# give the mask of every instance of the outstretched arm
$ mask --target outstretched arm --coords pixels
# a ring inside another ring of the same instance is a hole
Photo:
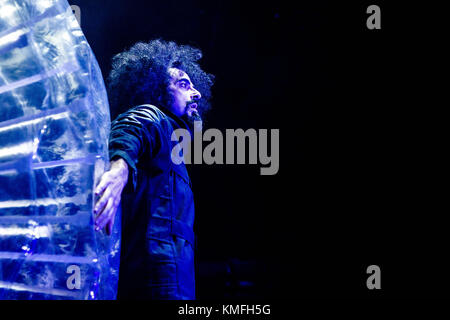
[[[104,173],[95,191],[95,195],[97,199],[94,209],[95,219],[95,228],[97,231],[103,229],[106,225],[106,232],[109,236],[111,234],[117,209],[120,204],[121,194],[128,180],[128,165],[122,158],[118,158],[112,161],[110,170]]]
[[[120,204],[121,194],[128,180],[131,180],[130,190],[135,190],[137,181],[137,165],[142,155],[146,155],[150,157],[159,151],[160,145],[160,135],[158,123],[158,115],[155,107],[147,105],[133,108],[118,117],[111,125],[111,130],[109,144],[109,153],[111,161],[111,167],[109,171],[105,172],[95,190],[95,194],[97,199],[94,209],[96,230],[101,230],[106,226],[107,235],[111,234],[116,212]]]

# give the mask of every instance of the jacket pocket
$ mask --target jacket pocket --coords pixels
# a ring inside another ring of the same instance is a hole
[[[161,239],[153,237],[147,237],[147,247],[148,259],[151,262],[175,262],[176,252],[175,246],[173,242],[168,236],[166,241],[166,239]]]

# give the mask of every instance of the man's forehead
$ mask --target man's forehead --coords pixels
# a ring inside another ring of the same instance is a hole
[[[168,71],[171,76],[175,81],[184,78],[190,79],[188,75],[188,74],[181,70],[177,68],[169,68]]]

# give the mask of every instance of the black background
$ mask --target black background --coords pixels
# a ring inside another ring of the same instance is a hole
[[[421,112],[429,100],[425,97],[421,66],[428,60],[421,56],[423,31],[420,17],[409,10],[413,5],[403,4],[395,8],[384,2],[300,1],[245,2],[237,1],[130,1],[70,0],[81,8],[82,28],[97,58],[105,78],[110,70],[110,57],[137,42],[160,38],[200,47],[204,54],[202,68],[216,76],[212,110],[206,118],[206,128],[255,128],[280,129],[280,169],[276,176],[260,176],[259,165],[195,166],[190,168],[196,203],[196,232],[198,236],[197,267],[197,295],[199,299],[330,297],[415,297],[447,295],[446,229],[434,200],[439,196],[429,179],[433,168],[423,162],[426,118]],[[368,30],[366,9],[371,3],[381,6],[382,30]],[[373,263],[381,268],[381,290],[368,290],[366,268]]]

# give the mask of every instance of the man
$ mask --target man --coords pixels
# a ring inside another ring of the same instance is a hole
[[[200,50],[154,39],[148,43],[137,43],[129,50],[115,56],[108,82],[109,95],[112,108],[131,107],[128,111],[118,116],[112,124],[109,145],[111,163],[110,170],[103,175],[95,191],[98,199],[94,208],[96,231],[105,228],[110,235],[118,207],[122,202],[122,245],[118,299],[195,299],[194,261],[193,257],[194,235],[193,231],[194,215],[193,196],[190,179],[184,164],[176,165],[171,160],[172,148],[179,142],[171,140],[172,132],[180,127],[192,131],[192,121],[201,119],[200,114],[209,108],[210,89],[214,77],[202,71],[197,62],[201,57]]]

